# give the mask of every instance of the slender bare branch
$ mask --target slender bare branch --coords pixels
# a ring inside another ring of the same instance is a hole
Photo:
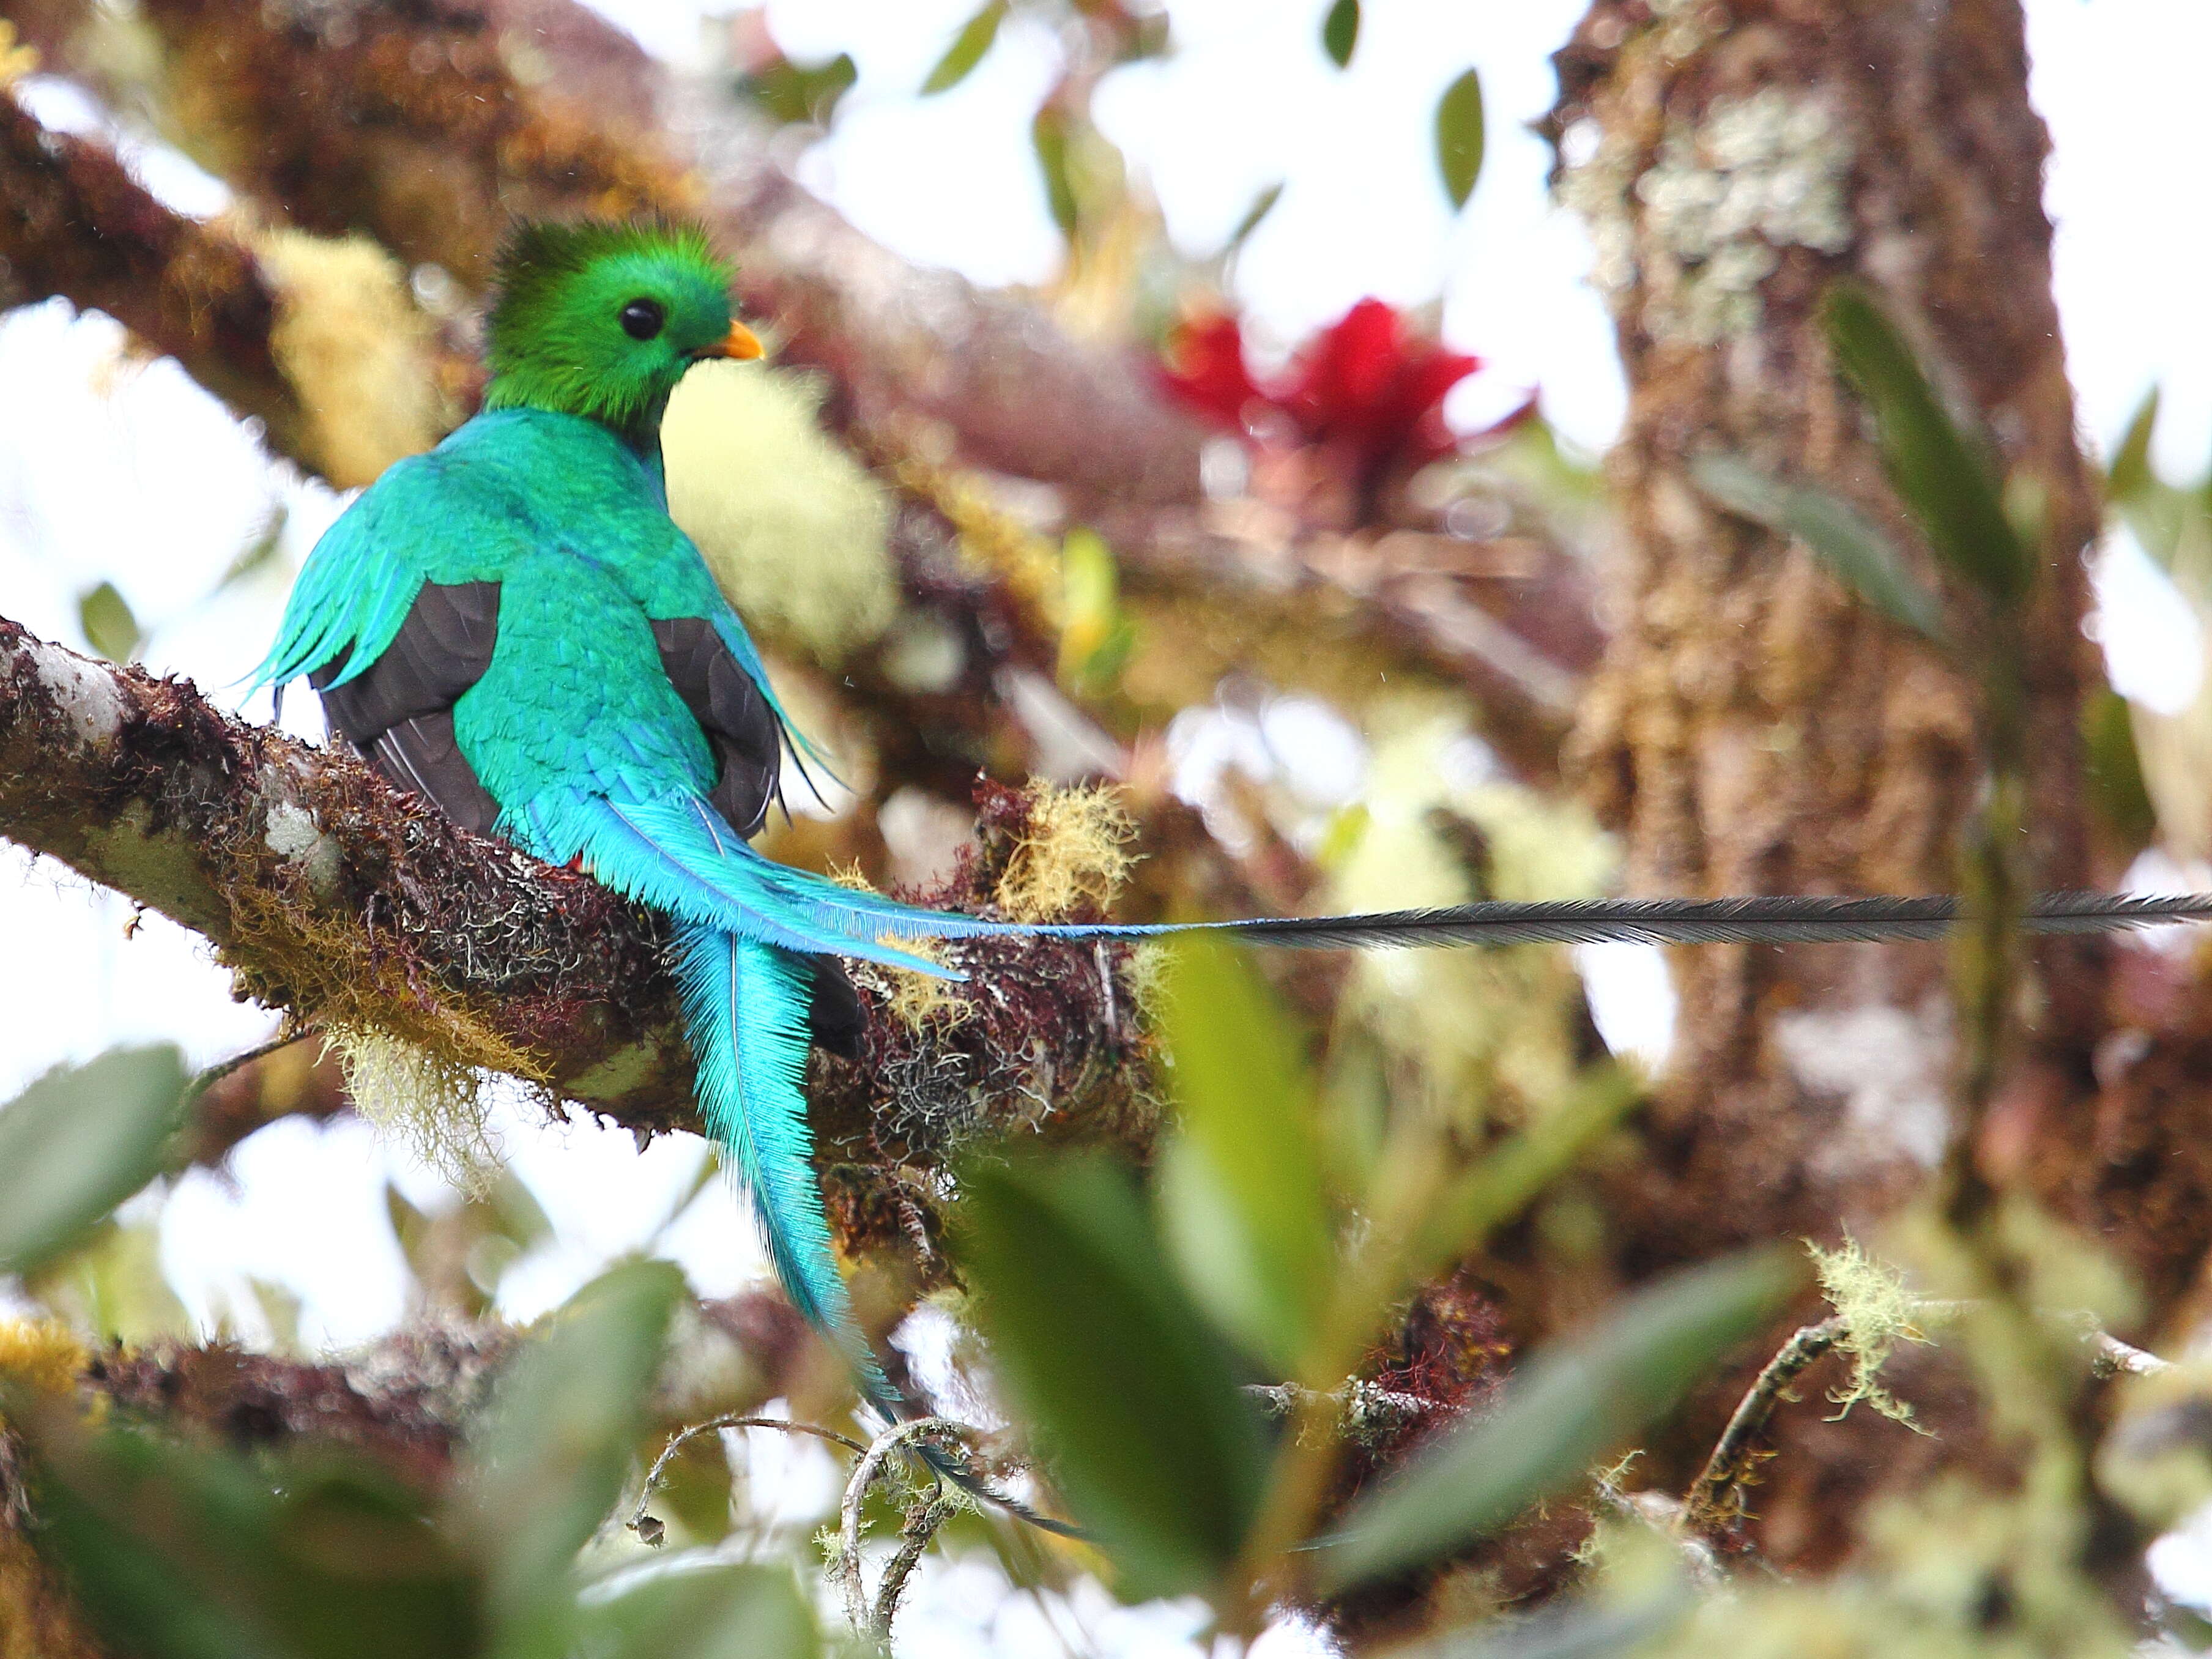
[[[1738,1405],[1705,1466],[1683,1501],[1681,1525],[1696,1533],[1714,1531],[1736,1514],[1736,1491],[1753,1469],[1753,1445],[1791,1384],[1810,1365],[1830,1352],[1848,1333],[1848,1322],[1838,1317],[1800,1328],[1766,1364]]]
[[[908,1508],[902,1530],[902,1543],[872,1602],[866,1591],[860,1552],[861,1512],[867,1493],[895,1455],[921,1442],[957,1445],[967,1431],[950,1419],[932,1416],[896,1424],[878,1435],[854,1469],[841,1504],[839,1542],[829,1574],[843,1592],[848,1617],[854,1631],[880,1644],[886,1641],[899,1597],[916,1562],[939,1526],[960,1507],[958,1500],[947,1495],[934,1483]]]
[[[737,1413],[721,1415],[684,1427],[672,1437],[648,1471],[632,1515],[623,1525],[648,1546],[659,1547],[665,1533],[662,1523],[647,1511],[652,1499],[660,1488],[667,1466],[686,1444],[702,1434],[735,1428],[762,1428],[816,1437],[863,1455],[868,1449],[860,1442],[830,1429],[789,1419]]]

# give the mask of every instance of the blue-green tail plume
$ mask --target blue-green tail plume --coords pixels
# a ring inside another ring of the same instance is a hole
[[[809,1043],[806,1014],[810,968],[788,953],[707,926],[687,925],[677,943],[677,970],[696,1076],[696,1093],[702,1119],[750,1198],[776,1275],[796,1309],[811,1325],[830,1334],[845,1351],[863,1387],[879,1407],[896,1417],[902,1406],[854,1322],[815,1184],[811,1137],[801,1086]]]

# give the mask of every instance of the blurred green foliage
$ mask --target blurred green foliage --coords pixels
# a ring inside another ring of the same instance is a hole
[[[173,1045],[115,1049],[82,1066],[62,1066],[42,1077],[0,1112],[0,1273],[20,1273],[38,1265],[79,1238],[157,1172],[167,1141],[179,1126],[186,1079],[179,1053]]]
[[[959,84],[975,69],[994,42],[1008,11],[1008,0],[986,0],[986,3],[968,19],[923,82],[921,90],[924,96],[939,94]]]
[[[1471,67],[1456,78],[1440,97],[1435,117],[1436,154],[1442,181],[1455,209],[1463,208],[1473,193],[1483,165],[1486,141],[1484,101],[1479,73]]]
[[[1987,437],[1953,417],[1894,325],[1867,291],[1852,281],[1832,283],[1823,301],[1823,322],[1839,366],[1874,410],[1886,471],[1941,561],[1996,605],[2010,609],[2022,603],[2033,579],[2037,551],[2024,543],[2008,514]]]
[[[125,664],[135,659],[144,642],[145,635],[131,606],[112,582],[104,580],[87,590],[79,599],[79,621],[85,637],[95,651],[112,662]]]
[[[1701,489],[1723,507],[1774,531],[1802,539],[1844,585],[1879,611],[1937,644],[1945,642],[1940,603],[1909,570],[1899,550],[1884,532],[1844,498],[1818,487],[1787,484],[1771,477],[1739,456],[1715,454],[1698,457],[1691,463],[1692,476]]]
[[[1180,953],[1160,1017],[1180,1129],[1162,1152],[1158,1187],[1164,1232],[1178,1269],[1203,1308],[1245,1351],[1280,1376],[1295,1376],[1323,1319],[1335,1249],[1315,1118],[1315,1086],[1302,1061],[1303,1036],[1263,985],[1247,958],[1222,941],[1200,939]]]
[[[787,125],[806,123],[827,128],[834,120],[838,104],[857,80],[857,65],[849,52],[841,52],[821,64],[809,66],[782,58],[738,78],[736,88],[738,96],[755,105],[772,119]]]
[[[1361,24],[1360,0],[1334,0],[1323,19],[1322,39],[1324,52],[1339,69],[1347,68],[1355,50]]]
[[[981,1325],[992,1341],[1009,1391],[1037,1435],[1066,1500],[1122,1567],[1128,1593],[1141,1596],[1203,1591],[1232,1563],[1258,1500],[1265,1451],[1259,1407],[1243,1394],[1230,1352],[1175,1281],[1133,1179],[1101,1154],[976,1164],[965,1171],[960,1259],[975,1287]]]

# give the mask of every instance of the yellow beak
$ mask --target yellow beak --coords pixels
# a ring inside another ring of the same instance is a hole
[[[743,323],[733,320],[727,336],[722,341],[695,351],[691,356],[699,359],[714,358],[747,361],[760,358],[763,354],[763,347],[757,336]]]

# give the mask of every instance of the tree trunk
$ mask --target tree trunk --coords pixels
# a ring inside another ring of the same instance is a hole
[[[1604,0],[1560,56],[1563,193],[1589,218],[1632,392],[1627,427],[1611,464],[1629,534],[1609,594],[1620,625],[1583,713],[1576,754],[1594,799],[1626,841],[1631,890],[1656,894],[1947,890],[1979,778],[1973,690],[1927,645],[1857,602],[1801,544],[1729,514],[1698,493],[1686,469],[1697,455],[1727,453],[1850,497],[1911,549],[1929,582],[1939,579],[1882,476],[1867,414],[1830,362],[1817,313],[1824,289],[1847,272],[1875,288],[1950,395],[1991,428],[2008,476],[2040,488],[2048,532],[2029,635],[2034,866],[2039,886],[2076,886],[2087,878],[2076,713],[2096,668],[2081,630],[2097,505],[2091,472],[2078,450],[2049,282],[2050,227],[2039,204],[2045,132],[2027,103],[2021,14],[2008,0],[1945,5],[1740,4],[1724,33],[1703,9],[1653,7],[1660,21],[1632,26],[1644,7]],[[1940,1147],[1948,1048],[1939,949],[1884,945],[1848,951],[1711,949],[1675,954],[1682,1009],[1658,1113],[1686,1198],[1735,1237],[1822,1225],[1878,1209]],[[2097,994],[2069,960],[2064,994],[2043,1013],[2045,1037],[2075,1036]]]
[[[1610,466],[1628,534],[1607,594],[1617,629],[1581,715],[1573,757],[1601,814],[1625,840],[1629,890],[1653,894],[1948,890],[1982,775],[1975,688],[1924,642],[1856,600],[1802,544],[1730,514],[1699,493],[1688,470],[1695,457],[1723,453],[1847,496],[1891,532],[1965,629],[1972,597],[1944,581],[1882,474],[1869,416],[1831,361],[1819,316],[1826,289],[1849,275],[1875,291],[1955,407],[1988,427],[2014,492],[2042,501],[2041,573],[2027,624],[2032,875],[2041,888],[2089,883],[2077,714],[2098,668],[2081,629],[2099,501],[2081,451],[2050,287],[2051,228],[2039,200],[2046,132],[2028,103],[2022,13],[2014,0],[1836,4],[1788,0],[1697,5],[1598,0],[1559,57],[1560,193],[1589,222],[1632,391],[1628,422]],[[1621,1179],[1613,1258],[1628,1271],[1757,1238],[1862,1228],[1917,1188],[1944,1145],[1952,1042],[1940,946],[1678,951],[1669,964],[1681,1000],[1674,1047],[1650,1118],[1650,1155]],[[1771,1550],[1785,1560],[1829,1558],[1850,1536],[1833,1511],[1905,1462],[1904,1431],[1863,1412],[1793,1476],[1785,1455],[1762,1494]],[[2102,1011],[2105,956],[2074,948],[2039,954],[2033,1048],[2010,1086],[2081,1097]],[[1817,1488],[1838,1463],[1859,1465],[1845,1492]]]

